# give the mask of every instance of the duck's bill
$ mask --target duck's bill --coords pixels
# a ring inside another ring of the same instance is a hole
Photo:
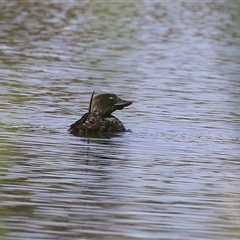
[[[130,105],[133,103],[130,101],[126,101],[119,98],[118,97],[118,101],[115,105],[117,110],[121,110],[125,107]]]

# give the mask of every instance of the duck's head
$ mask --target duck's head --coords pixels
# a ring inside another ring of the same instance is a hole
[[[93,98],[93,99],[90,105],[90,112],[92,113],[96,113],[102,116],[110,116],[112,112],[113,112],[116,110],[121,110],[125,107],[130,105],[133,103],[130,101],[126,101],[119,98],[114,94],[101,94]]]

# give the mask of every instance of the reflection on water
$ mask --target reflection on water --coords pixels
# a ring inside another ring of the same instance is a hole
[[[239,48],[240,6],[238,2],[225,1],[219,2],[153,2],[149,1],[113,2],[85,2],[72,1],[68,2],[50,1],[36,2],[2,1],[0,10],[1,32],[0,46],[1,74],[0,89],[1,105],[1,161],[0,234],[2,239],[172,239],[239,239],[239,216],[240,212],[239,177],[239,118],[240,114],[239,101],[240,84],[239,79]],[[68,126],[87,111],[89,98],[94,88],[97,93],[111,92],[134,102],[130,108],[114,113],[130,131],[109,139],[74,137],[67,132]]]

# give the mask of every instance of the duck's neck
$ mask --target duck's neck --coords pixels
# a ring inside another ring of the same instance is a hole
[[[99,109],[97,110],[93,108],[90,113],[92,115],[93,115],[104,118],[109,117],[111,116],[112,112],[113,111],[109,111],[107,112],[102,110],[101,112],[101,108],[99,111]]]

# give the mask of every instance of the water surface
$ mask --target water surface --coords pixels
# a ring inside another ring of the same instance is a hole
[[[240,197],[239,188],[240,98],[240,43],[239,39],[240,17],[240,4],[235,1],[207,2],[168,2],[136,1],[121,2],[89,1],[80,2],[75,0],[67,2],[52,1],[36,2],[2,1],[0,13],[1,32],[0,47],[1,52],[0,85],[1,105],[0,138],[1,161],[0,234],[2,239],[142,239],[240,239]],[[115,114],[130,131],[112,138],[83,138],[70,135],[66,129],[87,111],[89,99],[94,88],[97,94],[108,92],[117,94],[121,98],[134,101],[132,105]]]

